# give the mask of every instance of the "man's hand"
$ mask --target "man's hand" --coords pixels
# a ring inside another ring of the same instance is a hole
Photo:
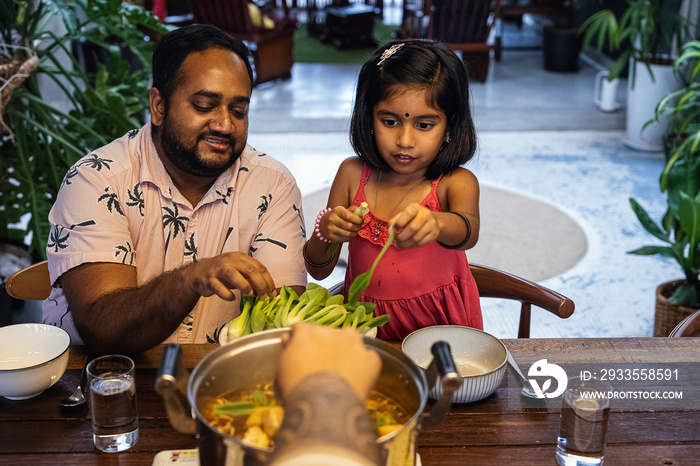
[[[241,252],[230,252],[214,257],[201,260],[189,267],[186,273],[186,282],[194,293],[205,297],[216,295],[225,300],[231,301],[235,299],[235,294],[230,290],[235,289],[240,290],[242,295],[255,295],[261,298],[277,295],[275,284],[269,272],[262,263]]]
[[[346,379],[361,400],[366,400],[378,377],[381,369],[381,359],[377,353],[365,347],[360,333],[356,329],[346,328],[341,330],[301,323],[293,326],[290,339],[286,344],[280,358],[277,382],[283,399],[299,382],[312,373],[321,372],[335,373]]]

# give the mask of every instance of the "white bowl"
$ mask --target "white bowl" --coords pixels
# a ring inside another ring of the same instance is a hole
[[[67,366],[69,353],[70,337],[64,329],[50,325],[29,323],[0,327],[0,396],[13,400],[20,400],[35,397],[56,383],[63,375]]]
[[[505,346],[499,339],[483,331],[467,327],[452,325],[443,325],[422,328],[413,332],[406,337],[402,344],[402,351],[420,367],[426,369],[432,360],[431,346],[438,341],[446,341],[450,346],[452,355],[458,372],[462,377],[462,385],[460,389],[454,392],[452,402],[457,403],[466,403],[478,401],[492,395],[503,381],[507,368],[507,354]],[[439,381],[428,391],[429,398],[439,399],[442,394],[442,388]]]

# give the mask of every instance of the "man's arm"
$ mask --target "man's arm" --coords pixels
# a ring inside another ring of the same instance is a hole
[[[233,252],[202,260],[165,273],[141,286],[137,286],[137,268],[126,265],[107,263],[88,263],[74,268],[63,274],[60,280],[77,329],[86,344],[99,353],[114,352],[132,354],[139,353],[160,343],[173,333],[184,318],[193,308],[201,296],[216,295],[225,300],[231,301],[236,298],[231,289],[239,289],[244,296],[254,293],[258,296],[276,295],[275,285],[268,271],[260,262],[240,252]]]
[[[277,454],[272,466],[287,466],[308,464],[313,460],[324,459],[330,464],[350,464],[360,466],[366,466],[380,464],[380,451],[377,441],[377,432],[369,415],[365,404],[354,392],[349,382],[339,375],[329,372],[318,372],[308,376],[294,387],[285,399],[285,411],[282,424],[275,438],[275,447]]]
[[[380,449],[377,441],[377,434],[365,405],[366,400],[378,377],[381,369],[381,359],[377,353],[365,347],[361,335],[355,329],[347,328],[341,330],[301,323],[293,326],[290,338],[282,352],[279,363],[276,384],[285,409],[282,425],[275,438],[275,457],[271,464],[281,466],[303,465],[322,458],[329,464],[344,464],[363,465],[380,464]],[[330,461],[331,456],[344,461]]]

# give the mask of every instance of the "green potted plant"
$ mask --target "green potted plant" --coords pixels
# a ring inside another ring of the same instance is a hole
[[[148,108],[148,86],[153,45],[147,33],[166,33],[168,28],[163,27],[153,15],[140,7],[118,0],[0,0],[0,41],[0,85],[2,89],[0,135],[0,241],[26,244],[35,260],[43,259],[49,231],[48,214],[66,172],[80,157],[135,128],[143,126]],[[91,73],[85,72],[74,51],[81,48],[71,46],[88,43],[104,49],[108,58]],[[121,57],[127,49],[133,58],[129,61]],[[56,35],[57,25],[65,29],[65,34]]]
[[[657,117],[664,113],[683,115],[695,113],[692,125],[687,117],[680,118],[685,132],[682,142],[674,147],[670,157],[660,177],[660,188],[667,196],[667,209],[659,224],[655,223],[637,201],[630,199],[633,210],[644,228],[651,234],[666,244],[647,246],[629,252],[640,255],[658,255],[675,259],[685,275],[684,279],[671,281],[660,285],[657,290],[657,297],[654,336],[666,336],[686,316],[700,308],[700,128],[697,123],[697,110],[698,84],[695,80],[700,68],[700,42],[694,41],[685,45],[682,53],[675,63],[677,69],[690,65],[690,79],[684,89],[670,94],[662,100],[657,108]]]
[[[684,42],[690,37],[690,21],[680,12],[681,0],[626,0],[627,6],[618,19],[611,9],[602,10],[594,14],[582,24],[581,29],[584,33],[584,44],[595,42],[595,46],[602,51],[608,50],[619,54],[609,69],[608,80],[616,79],[629,65],[626,132],[625,144],[638,150],[659,151],[663,148],[662,140],[668,121],[663,119],[651,125],[644,124],[653,117],[656,105],[663,97],[681,87],[673,72],[674,55],[680,50]]]
[[[659,102],[655,111],[655,118],[646,123],[651,124],[666,117],[670,118],[664,138],[664,148],[668,160],[690,136],[697,133],[700,129],[700,82],[698,82],[698,75],[700,71],[700,41],[696,40],[684,44],[681,54],[674,64],[674,70],[683,83],[683,87],[677,91],[670,93]]]

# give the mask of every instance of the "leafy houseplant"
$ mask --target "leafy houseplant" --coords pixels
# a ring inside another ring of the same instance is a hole
[[[669,56],[675,50],[680,50],[686,38],[690,36],[689,22],[680,12],[680,0],[627,0],[627,6],[619,20],[611,9],[600,10],[587,19],[580,28],[584,33],[584,44],[590,44],[595,39],[595,45],[600,50],[604,50],[607,44],[611,52],[620,52],[619,56],[609,68],[609,80],[620,76],[631,60],[643,63],[652,75],[651,64],[670,64],[674,61]]]
[[[684,84],[682,88],[665,96],[657,105],[654,119],[646,123],[650,124],[666,116],[671,117],[666,131],[667,155],[669,159],[673,155],[679,157],[681,153],[676,150],[683,146],[682,151],[695,150],[692,143],[684,144],[689,138],[697,140],[700,135],[700,83],[698,79],[700,68],[700,41],[695,40],[687,43],[683,46],[682,53],[675,62],[674,67],[675,72],[680,76]]]
[[[682,87],[673,72],[673,58],[690,34],[691,23],[680,11],[681,0],[626,0],[627,7],[620,14],[620,19],[609,9],[599,11],[584,22],[581,28],[584,33],[584,43],[589,44],[595,39],[595,45],[599,50],[620,53],[609,69],[608,80],[616,79],[629,66],[629,78],[628,82],[625,144],[634,149],[650,151],[663,151],[663,138],[668,122],[666,118],[651,125],[644,124],[654,116],[655,107],[662,97]]]
[[[30,235],[29,251],[38,259],[45,257],[45,245],[49,233],[48,214],[66,172],[80,157],[143,124],[148,103],[148,86],[153,45],[145,31],[163,34],[167,31],[152,14],[139,7],[119,0],[0,0],[0,40],[0,61],[2,96],[0,112],[5,125],[0,124],[0,240],[23,243]],[[91,44],[105,51],[108,59],[97,65],[95,72],[86,72],[77,57],[80,44]],[[65,109],[51,104],[58,96],[66,101]],[[53,30],[58,22],[67,32],[59,36]],[[46,82],[52,83],[59,90],[46,92]],[[129,62],[122,55],[126,49],[134,58]]]
[[[694,309],[700,309],[700,129],[697,122],[697,104],[699,87],[696,78],[700,69],[700,42],[694,41],[686,44],[681,55],[675,62],[676,69],[685,66],[691,66],[690,79],[685,88],[670,94],[662,100],[657,108],[657,117],[662,113],[685,115],[694,113],[694,122],[686,116],[679,117],[682,126],[687,132],[682,142],[675,147],[660,177],[660,187],[662,192],[666,192],[668,207],[660,223],[655,223],[648,214],[634,199],[630,199],[632,208],[645,229],[666,244],[661,246],[645,246],[629,253],[649,256],[655,254],[675,259],[683,271],[685,276],[667,301]]]

